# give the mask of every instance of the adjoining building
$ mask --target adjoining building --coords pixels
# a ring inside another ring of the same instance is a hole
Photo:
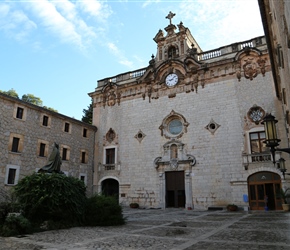
[[[188,29],[182,22],[175,26],[172,22],[174,14],[170,12],[168,16],[169,24],[164,30],[159,30],[153,40],[157,43],[157,51],[150,61],[147,67],[99,80],[95,91],[89,94],[93,100],[93,123],[98,129],[96,140],[96,163],[94,177],[95,191],[118,196],[121,204],[126,205],[135,202],[144,207],[156,208],[179,207],[205,209],[215,206],[223,206],[232,203],[253,209],[264,209],[266,195],[269,209],[281,209],[281,201],[275,196],[279,188],[289,180],[284,180],[282,173],[272,164],[270,152],[263,142],[265,138],[264,127],[261,123],[267,112],[271,113],[279,119],[284,115],[275,92],[269,55],[265,37],[258,37],[245,41],[232,44],[210,51],[203,51]],[[285,129],[284,124],[278,123],[278,131],[282,134]]]
[[[62,161],[61,169],[65,174],[79,178],[84,181],[87,186],[88,194],[92,194],[93,171],[94,163],[94,150],[96,127],[58,113],[49,110],[0,93],[0,113],[1,117],[0,124],[0,182],[6,189],[17,184],[19,179],[38,170],[45,165],[53,146],[54,142],[59,144]]]

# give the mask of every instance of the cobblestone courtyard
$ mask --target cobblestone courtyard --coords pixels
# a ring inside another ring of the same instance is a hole
[[[249,250],[254,249],[272,250],[281,249],[290,250],[290,213],[280,212],[268,212],[262,211],[248,212],[240,211],[236,212],[218,211],[187,211],[183,209],[149,210],[141,209],[124,209],[124,215],[127,219],[126,225],[117,227],[73,228],[66,230],[49,231],[35,234],[20,238],[15,237],[5,238],[0,237],[0,250],[36,250],[40,249],[59,250],[78,250],[83,250],[87,249],[96,250],[133,250],[150,249],[159,250],[163,249],[170,250],[199,250],[203,249],[216,250],[221,249],[225,250],[230,249],[245,249]]]

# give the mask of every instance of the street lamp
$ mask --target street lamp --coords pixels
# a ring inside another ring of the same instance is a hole
[[[277,138],[276,122],[277,123],[278,122],[273,115],[269,114],[267,114],[264,118],[261,124],[263,124],[265,129],[266,139],[264,142],[266,145],[266,147],[270,147],[270,151],[272,155],[274,165],[276,163],[275,158],[275,153],[276,151],[285,152],[289,154],[290,154],[290,148],[277,148],[278,145],[279,147],[279,143],[281,140]],[[282,157],[279,161],[280,166],[280,170],[283,174],[284,180],[285,178],[285,174],[286,170],[285,165],[285,161]]]
[[[287,169],[285,167],[285,159],[284,158],[280,158],[279,161],[279,168],[283,175],[283,176],[285,180],[285,173]]]

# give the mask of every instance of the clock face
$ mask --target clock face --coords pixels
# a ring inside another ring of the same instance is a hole
[[[165,80],[166,85],[170,87],[173,86],[175,86],[178,82],[178,76],[176,74],[172,73],[168,75]]]

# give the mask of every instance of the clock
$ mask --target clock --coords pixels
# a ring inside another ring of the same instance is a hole
[[[177,74],[173,73],[172,73],[168,75],[167,76],[165,80],[166,85],[169,87],[175,86],[178,82],[178,78]]]

